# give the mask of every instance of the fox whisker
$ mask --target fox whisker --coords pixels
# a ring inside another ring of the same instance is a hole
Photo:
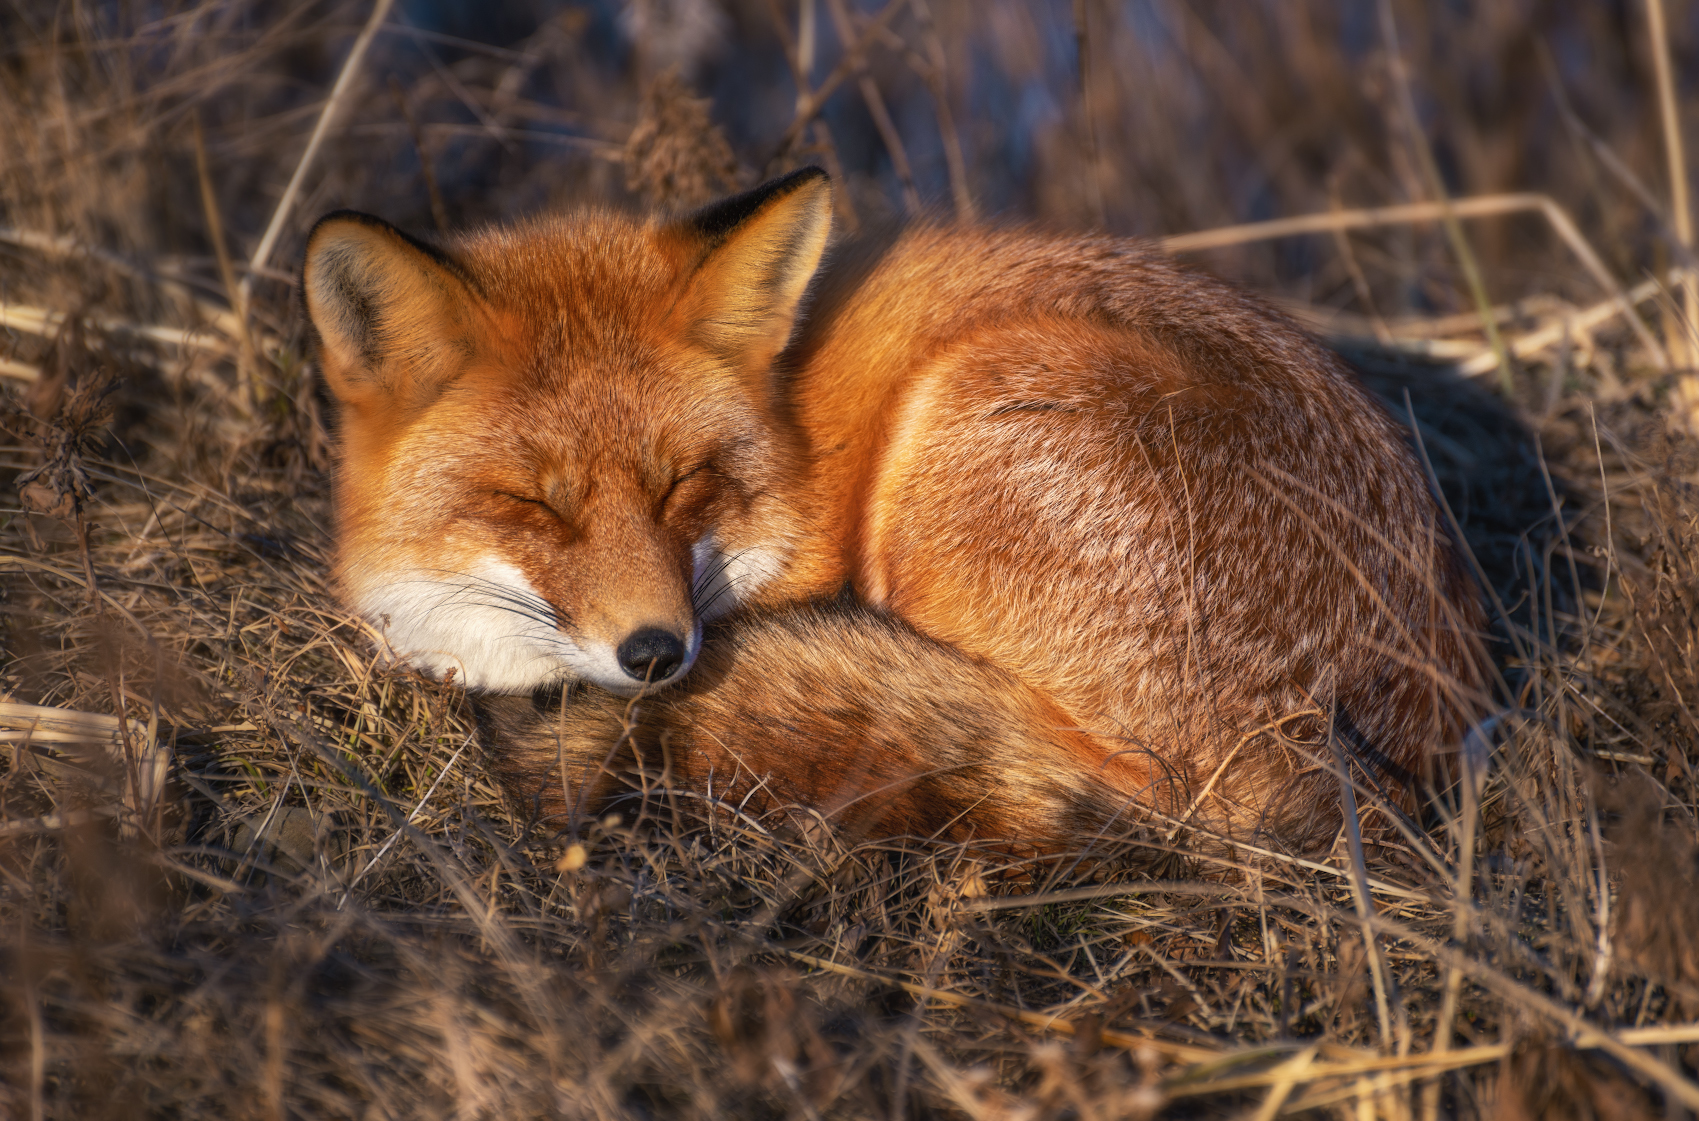
[[[707,589],[693,589],[692,604],[695,614],[700,618],[708,615],[712,608],[728,595],[732,594],[736,590],[730,583],[721,583],[705,596],[699,593]]]
[[[692,607],[698,618],[706,617],[728,595],[732,596],[735,603],[740,584],[748,582],[746,576],[736,575],[726,579],[726,573],[752,552],[746,548],[735,553],[721,555],[714,564],[701,573],[693,583],[691,591]]]
[[[453,579],[439,582],[418,580],[396,582],[395,586],[424,583],[434,585],[440,592],[424,605],[426,612],[462,607],[485,607],[509,613],[542,625],[552,631],[563,629],[568,625],[567,613],[539,595],[473,574],[441,569],[442,575]],[[540,637],[536,635],[525,635],[530,638]]]

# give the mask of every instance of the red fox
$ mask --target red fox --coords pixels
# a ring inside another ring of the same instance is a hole
[[[645,748],[665,747],[668,781],[703,792],[744,786],[770,805],[798,804],[857,827],[1056,846],[1135,817],[1324,844],[1338,827],[1334,746],[1345,749],[1358,779],[1401,802],[1430,751],[1457,738],[1478,701],[1480,606],[1413,452],[1336,357],[1250,296],[1132,241],[929,224],[827,254],[831,199],[825,173],[806,168],[686,217],[642,220],[599,210],[470,233],[434,250],[373,217],[338,211],[311,232],[302,285],[327,384],[342,407],[336,484],[337,580],[346,602],[382,632],[396,657],[490,697],[582,681],[614,695],[548,717],[515,700],[487,705],[490,758],[513,797],[559,815],[613,797]],[[703,625],[724,615],[705,654]],[[639,727],[621,730],[628,697]]]

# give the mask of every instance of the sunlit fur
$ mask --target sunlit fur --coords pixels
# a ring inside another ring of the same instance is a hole
[[[638,625],[697,635],[703,618],[731,613],[717,640],[744,660],[645,701],[646,719],[711,762],[713,737],[748,738],[774,789],[826,806],[878,757],[901,770],[926,756],[979,761],[943,771],[970,830],[1039,828],[1008,807],[1042,775],[1103,798],[1098,818],[1116,820],[1126,802],[1240,835],[1269,829],[1298,845],[1327,845],[1338,826],[1335,751],[1349,757],[1358,780],[1404,803],[1433,752],[1455,742],[1477,707],[1479,606],[1407,439],[1332,354],[1251,297],[1134,242],[1017,230],[922,226],[834,251],[791,340],[802,267],[822,233],[825,180],[815,177],[733,201],[731,223],[643,222],[595,212],[475,234],[451,244],[443,262],[350,218],[316,232],[313,244],[339,247],[305,277],[308,302],[381,304],[393,287],[408,310],[349,319],[316,311],[329,381],[345,407],[337,508],[342,588],[369,618],[396,582],[420,571],[469,572],[493,557],[522,575],[514,594],[547,604],[561,638],[553,653],[538,629],[519,629],[524,655],[497,652],[495,614],[478,615],[476,642],[438,640],[476,628],[419,621],[438,609],[415,597],[410,658],[439,672],[458,657],[468,683],[509,691],[576,676],[628,693],[641,687],[595,660]],[[515,796],[552,798],[561,751],[507,722],[493,749]],[[810,706],[849,693],[931,716],[912,740],[823,720]],[[749,614],[834,597],[844,588],[884,613],[877,626],[827,613],[779,631]],[[781,670],[802,636],[814,687]],[[403,285],[371,280],[393,270],[420,273]],[[919,693],[951,697],[958,723]],[[673,775],[699,773],[675,755]],[[1001,727],[995,744],[970,729]]]
[[[856,591],[926,635],[1007,671],[1055,705],[1109,757],[1142,760],[1141,790],[1175,777],[1190,791],[1209,790],[1210,817],[1240,831],[1276,826],[1296,841],[1329,843],[1337,826],[1338,781],[1327,770],[1337,743],[1360,778],[1403,801],[1432,750],[1454,744],[1478,702],[1480,605],[1407,439],[1336,357],[1253,297],[1137,243],[1105,237],[1059,237],[1025,230],[923,227],[837,255],[792,354],[792,402],[816,456],[805,492],[819,535],[804,553],[840,558]]]

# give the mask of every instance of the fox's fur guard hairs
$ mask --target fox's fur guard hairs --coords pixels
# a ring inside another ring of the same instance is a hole
[[[625,781],[657,766],[678,791],[750,789],[773,805],[801,804],[851,828],[1064,848],[1128,827],[1279,839],[1297,848],[1325,847],[1339,829],[1340,758],[1364,791],[1409,808],[1422,777],[1458,741],[1482,704],[1481,605],[1408,439],[1335,356],[1257,299],[1133,241],[1002,228],[923,225],[825,253],[832,192],[823,172],[805,169],[692,215],[643,221],[599,210],[479,231],[430,250],[373,218],[336,214],[313,230],[302,282],[327,382],[343,407],[336,494],[339,587],[400,659],[489,695],[573,687],[574,705],[547,720],[524,701],[486,701],[489,756],[510,790],[554,820],[628,794]],[[661,685],[622,741],[624,699]],[[822,606],[846,592],[864,611]],[[584,770],[612,751],[611,773]]]

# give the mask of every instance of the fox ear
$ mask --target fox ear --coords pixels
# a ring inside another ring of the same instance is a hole
[[[339,401],[352,404],[383,400],[416,403],[427,398],[466,363],[473,350],[470,317],[479,301],[450,261],[378,218],[351,211],[336,211],[321,219],[309,235],[301,285],[308,314],[321,342],[321,364],[327,383]]]
[[[764,370],[790,338],[800,300],[823,255],[831,225],[830,177],[817,167],[792,172],[745,193],[718,202],[681,221],[678,231],[702,244],[706,252],[690,277],[675,314],[692,337],[715,353],[743,369]]]

